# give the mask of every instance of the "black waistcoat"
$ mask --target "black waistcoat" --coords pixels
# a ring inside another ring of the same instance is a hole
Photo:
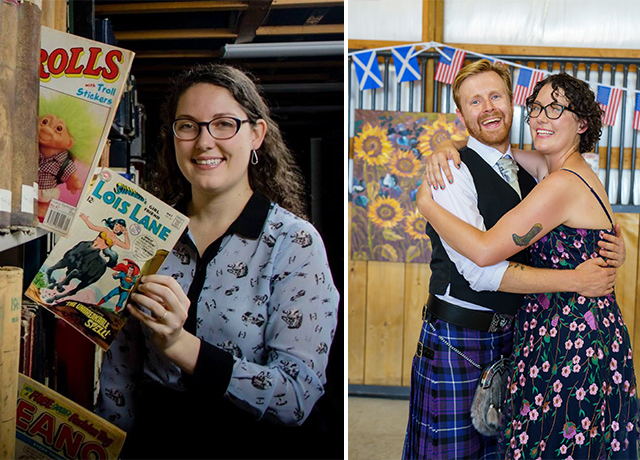
[[[452,297],[486,307],[501,313],[515,314],[522,305],[524,296],[519,294],[485,291],[474,291],[469,284],[459,272],[449,258],[438,235],[429,223],[426,232],[431,239],[432,247],[431,269],[432,273],[429,289],[430,294],[444,294],[448,285],[452,285],[449,293]],[[460,150],[461,159],[469,169],[474,181],[478,196],[478,208],[487,229],[493,227],[502,216],[519,204],[520,198],[510,185],[474,151],[466,147]],[[527,195],[537,183],[523,168],[519,168],[518,174],[519,184],[523,197]],[[528,250],[523,250],[509,258],[508,260],[528,265]]]

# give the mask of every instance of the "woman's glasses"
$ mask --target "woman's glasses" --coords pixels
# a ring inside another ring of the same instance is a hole
[[[248,119],[243,120],[232,117],[219,117],[207,122],[197,122],[193,120],[184,118],[175,120],[172,125],[172,130],[175,137],[181,140],[189,141],[194,140],[201,134],[202,127],[206,127],[210,135],[217,140],[226,140],[235,136],[238,132],[243,124],[249,121]]]
[[[534,102],[527,107],[527,113],[530,118],[536,118],[544,111],[548,119],[558,119],[562,114],[566,110],[576,113],[569,108],[558,103],[553,103],[543,106],[536,102]]]

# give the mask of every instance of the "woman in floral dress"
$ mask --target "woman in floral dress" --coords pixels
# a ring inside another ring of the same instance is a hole
[[[513,354],[515,367],[511,376],[507,398],[508,414],[504,442],[507,459],[638,459],[638,409],[636,399],[636,383],[629,335],[613,292],[605,297],[588,298],[569,292],[552,294],[528,295],[517,319]],[[515,152],[517,162],[538,179],[539,183],[523,201],[489,230],[482,232],[458,219],[433,202],[429,185],[420,187],[417,202],[419,210],[452,248],[482,266],[494,264],[529,245],[533,267],[572,269],[588,258],[598,257],[598,243],[605,233],[614,233],[613,214],[601,182],[580,154],[592,150],[601,134],[601,110],[587,84],[566,74],[551,75],[537,84],[527,103],[531,133],[536,151]],[[480,126],[491,129],[492,108],[488,106]]]

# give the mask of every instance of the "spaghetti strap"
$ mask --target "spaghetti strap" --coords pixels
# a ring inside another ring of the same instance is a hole
[[[564,170],[573,173],[587,185],[600,204],[611,224],[612,228],[614,227],[612,220],[608,211],[600,198],[590,185],[577,173],[575,171],[563,168],[562,170]]]

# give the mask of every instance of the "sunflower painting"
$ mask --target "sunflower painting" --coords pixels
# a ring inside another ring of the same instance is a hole
[[[424,167],[424,156],[430,155],[435,145],[447,138],[462,139],[467,137],[466,130],[453,114],[398,112],[356,110],[353,146],[353,182],[350,195],[353,207],[351,226],[351,257],[355,260],[374,260],[404,262],[429,263],[431,255],[431,243],[425,232],[427,222],[417,210],[415,204],[416,189],[420,186]]]

